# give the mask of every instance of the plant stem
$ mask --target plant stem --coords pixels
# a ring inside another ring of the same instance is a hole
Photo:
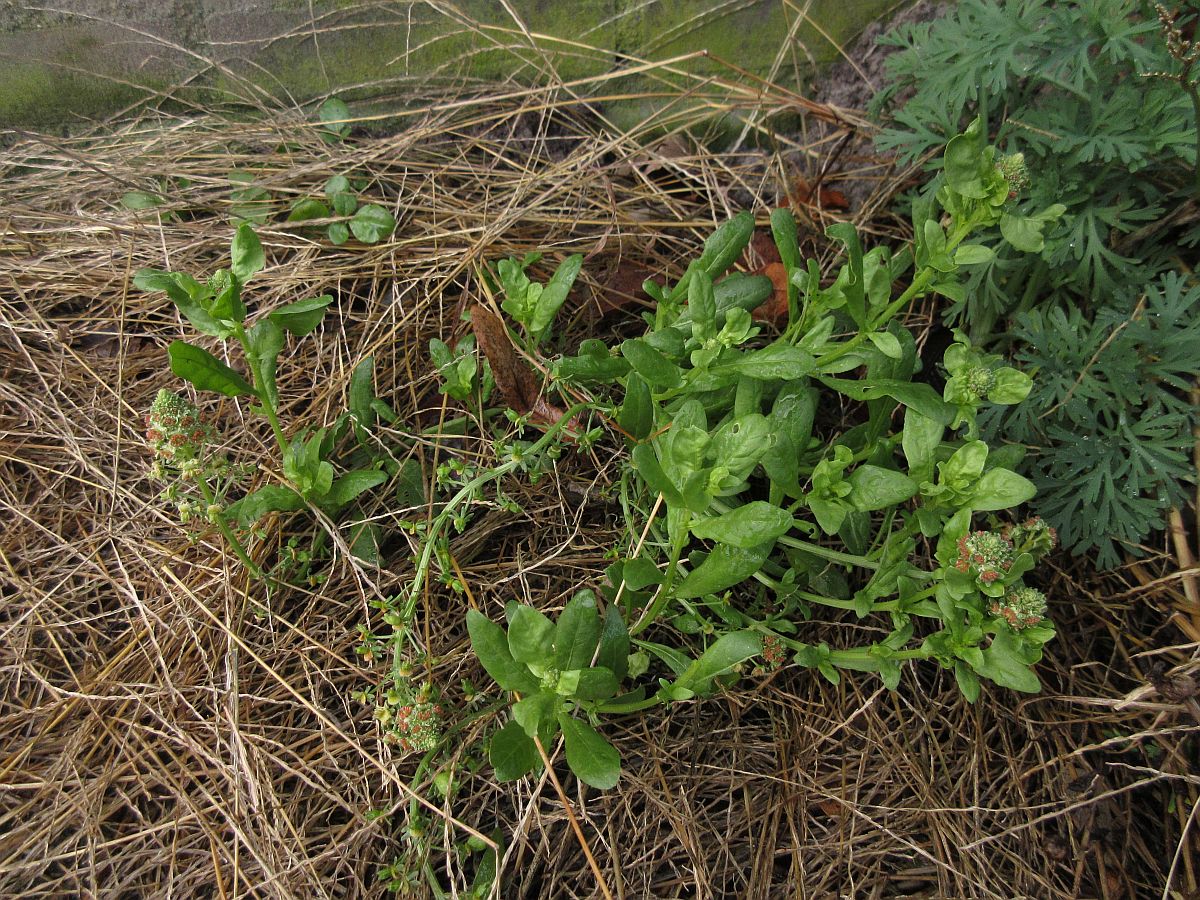
[[[651,603],[630,630],[630,636],[639,634],[657,618],[671,598],[671,590],[678,571],[678,564],[683,549],[686,545],[691,512],[685,509],[677,538],[671,542],[671,554],[664,580]]]
[[[281,453],[286,454],[288,446],[275,406],[267,388],[267,381],[263,376],[259,363],[259,359],[252,349],[244,327],[239,322],[235,327],[235,335],[243,347],[244,354],[254,380],[255,394],[267,416]]]
[[[240,560],[255,578],[262,578],[263,574],[258,565],[252,560],[244,546],[234,533],[225,520],[223,513],[219,512],[211,520],[215,524]],[[206,479],[201,478],[196,480],[207,505],[212,506],[216,504],[215,496]]]
[[[459,505],[471,497],[477,490],[490,482],[498,480],[521,466],[529,457],[533,457],[549,446],[557,439],[558,435],[589,404],[579,403],[567,410],[559,420],[547,428],[544,434],[524,452],[522,459],[511,459],[477,476],[461,488],[432,520],[424,537],[412,581],[408,588],[404,606],[401,616],[405,622],[411,620],[416,608],[417,598],[423,588],[434,554],[437,539]],[[402,664],[402,640],[393,639],[393,679],[399,682],[401,677],[399,671]],[[409,629],[405,628],[398,634],[407,634]]]
[[[820,545],[784,535],[777,539],[780,544],[810,553],[816,556],[832,561],[867,569],[876,570],[881,567],[877,561],[831,549]]]
[[[806,601],[829,607],[850,610],[857,610],[857,604],[852,600],[843,600],[807,592],[782,583],[759,570],[752,577],[783,596],[794,596]],[[880,612],[900,611],[932,618],[940,618],[941,614],[934,605],[920,603],[925,599],[934,596],[937,588],[929,588],[907,599],[902,606],[899,599],[873,603],[868,614]]]

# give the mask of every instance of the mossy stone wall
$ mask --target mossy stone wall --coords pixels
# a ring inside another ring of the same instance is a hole
[[[550,66],[565,80],[595,78],[629,65],[628,58],[658,61],[705,49],[721,60],[792,86],[838,54],[835,44],[848,44],[868,23],[903,4],[903,0],[812,0],[804,3],[765,0],[508,0],[521,23],[519,27],[499,0],[462,0],[434,5],[424,2],[358,3],[339,0],[58,0],[54,14],[37,11],[19,0],[0,0],[0,127],[56,128],[107,116],[154,92],[170,91],[173,97],[202,103],[205,97],[272,103],[303,103],[336,90],[381,104],[405,105],[406,86],[433,75],[455,84],[512,79],[514,86],[535,82]],[[740,77],[714,59],[692,59],[680,64],[689,71]],[[605,93],[621,82],[607,81]]]

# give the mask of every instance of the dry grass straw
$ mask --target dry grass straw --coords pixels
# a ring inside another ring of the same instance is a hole
[[[261,228],[269,263],[250,296],[255,311],[328,291],[337,299],[323,330],[294,348],[279,369],[285,421],[330,421],[342,404],[351,367],[369,354],[376,360],[378,391],[402,414],[390,437],[430,470],[451,453],[488,461],[492,447],[484,441],[437,442],[414,434],[446,414],[426,356],[426,341],[464,333],[459,312],[480,294],[472,267],[512,252],[588,253],[583,303],[621,267],[636,264],[674,276],[714,222],[749,203],[760,214],[785,200],[798,168],[812,178],[838,138],[778,140],[774,151],[706,151],[681,134],[699,115],[669,106],[644,128],[616,131],[564,90],[431,98],[394,133],[326,146],[302,119],[275,113],[257,122],[148,113],[126,126],[70,141],[24,136],[8,152],[0,176],[0,895],[66,896],[355,897],[380,895],[379,864],[402,855],[413,760],[380,742],[369,708],[349,698],[385,671],[355,657],[356,625],[379,616],[368,604],[409,577],[408,548],[382,496],[371,511],[393,535],[385,567],[363,572],[336,561],[327,581],[266,598],[212,533],[190,542],[148,481],[140,415],[159,386],[171,385],[164,344],[187,333],[170,304],[132,289],[129,275],[143,266],[207,273],[223,261],[230,235],[228,171],[253,170],[282,210],[291,199],[316,195],[332,173],[355,173],[370,180],[366,195],[387,204],[401,223],[392,241],[338,249],[279,222]],[[1058,570],[1047,587],[1061,635],[1041,669],[1048,688],[1032,699],[992,689],[974,707],[960,697],[951,677],[925,666],[889,694],[872,677],[849,677],[833,688],[808,671],[785,670],[707,701],[610,723],[626,772],[619,788],[606,794],[582,790],[559,766],[573,811],[616,897],[1194,897],[1197,724],[1186,703],[1145,692],[1123,705],[1154,662],[1193,668],[1195,644],[1182,645],[1166,614],[1181,586],[1158,559],[1098,578],[1082,568]],[[624,525],[599,491],[617,475],[615,441],[588,457],[568,455],[536,486],[511,478],[503,488],[525,511],[515,514],[483,506],[451,549],[472,600],[494,616],[513,597],[556,609],[577,586],[596,584]],[[455,851],[467,833],[500,831],[507,846],[498,897],[597,897],[596,882],[559,799],[543,778],[498,787],[485,765],[447,803],[413,783],[441,812],[432,818],[429,867],[453,896],[465,893],[476,858]],[[463,598],[435,585],[419,613],[434,676],[453,708],[460,701],[459,678],[488,683],[468,652]],[[261,464],[260,482],[279,476],[268,430],[228,404],[206,400],[237,458]],[[850,176],[875,180],[862,225],[889,237],[898,226],[876,214],[898,182],[849,144]],[[160,176],[188,178],[169,193],[172,218],[126,211],[117,202],[130,189],[151,190]],[[802,635],[833,643],[869,640],[868,628],[847,621],[816,621]],[[481,758],[479,742],[494,723],[478,720],[446,752],[451,763]],[[795,105],[779,90],[755,98],[757,121]],[[614,327],[572,316],[567,342]],[[303,517],[273,523],[274,541],[311,528]],[[812,253],[823,213],[800,209]]]

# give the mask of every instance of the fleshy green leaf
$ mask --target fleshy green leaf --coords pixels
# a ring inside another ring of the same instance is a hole
[[[1027,650],[1011,632],[1001,630],[993,639],[990,645],[982,650],[982,661],[974,667],[979,674],[1001,686],[1028,693],[1037,693],[1041,686],[1037,676],[1029,666],[1040,656],[1040,652]]]
[[[552,665],[554,658],[553,647],[554,625],[545,615],[531,606],[521,604],[516,607],[509,624],[508,635],[508,646],[512,656],[517,662],[545,666]]]
[[[222,338],[227,337],[232,331],[231,327],[217,321],[199,302],[185,284],[185,280],[193,286],[197,292],[204,289],[186,275],[147,269],[137,271],[133,279],[134,286],[142,290],[153,292],[161,291],[166,292],[181,314],[201,333]]]
[[[349,222],[349,227],[355,238],[363,243],[372,244],[382,241],[391,235],[395,228],[396,224],[392,214],[382,207],[374,204],[369,204],[358,209]]]
[[[267,485],[249,494],[228,506],[225,511],[226,516],[236,521],[239,527],[246,528],[258,521],[262,517],[272,512],[288,512],[303,509],[305,505],[303,498],[292,489],[279,485]]]
[[[584,669],[590,666],[601,632],[601,627],[595,596],[591,590],[581,590],[566,604],[556,623],[554,637],[554,666],[561,670]]]
[[[467,624],[472,648],[487,672],[504,690],[526,693],[537,691],[541,685],[525,666],[514,659],[509,649],[508,642],[503,629],[480,612],[472,609],[467,612]]]
[[[628,670],[628,660],[630,649],[630,641],[628,629],[617,606],[611,605],[606,611],[600,636],[598,654],[595,663],[612,671],[619,682],[625,679]]]
[[[820,381],[837,391],[857,400],[874,400],[887,396],[919,412],[925,416],[948,425],[953,417],[953,410],[929,384],[878,379],[866,382],[822,376]]]
[[[320,130],[321,138],[328,143],[334,143],[343,139],[349,134],[350,124],[347,120],[352,116],[346,103],[337,97],[332,97],[321,104],[318,110],[318,117],[323,126]]]
[[[260,392],[265,392],[272,405],[277,405],[278,397],[276,382],[276,372],[278,356],[284,345],[284,336],[281,328],[268,318],[260,321],[247,331],[247,350],[256,360],[263,383],[258,386]]]
[[[347,504],[361,494],[381,484],[387,480],[386,472],[375,469],[360,469],[350,471],[335,479],[332,483],[327,494],[322,498],[322,504],[333,509],[337,509]]]
[[[846,498],[859,511],[868,511],[888,508],[902,503],[915,495],[919,487],[917,482],[908,476],[896,471],[872,465],[860,465],[846,480],[851,486],[851,492]]]
[[[633,339],[624,341],[621,345],[621,353],[629,362],[637,373],[651,386],[666,389],[677,387],[681,382],[681,372],[677,366],[643,340]]]
[[[531,335],[536,339],[545,333],[567,297],[582,266],[583,256],[575,253],[563,260],[541,293],[528,326]]]
[[[239,281],[244,283],[257,272],[265,267],[265,258],[260,239],[249,224],[244,223],[238,227],[231,243],[231,263],[230,270]]]
[[[304,198],[296,202],[292,207],[287,218],[287,222],[301,222],[316,219],[326,218],[330,216],[329,207],[321,201],[311,198]]]
[[[503,782],[518,779],[529,773],[540,769],[542,762],[535,743],[516,721],[511,721],[493,735],[489,745],[489,759],[494,770],[497,780]]]
[[[795,520],[791,513],[765,501],[751,501],[720,516],[702,520],[693,524],[691,530],[696,537],[718,541],[743,549],[750,549],[767,542],[773,542],[793,527]]]
[[[1016,473],[1006,469],[996,468],[984,473],[980,479],[971,500],[971,507],[978,511],[993,511],[1006,509],[1016,506],[1033,498],[1037,491],[1033,483]]]
[[[620,756],[616,749],[603,738],[594,728],[579,719],[559,713],[559,723],[564,737],[567,762],[573,773],[584,783],[601,790],[610,789],[618,783],[620,775]]]
[[[762,639],[758,633],[749,630],[728,633],[718,638],[679,678],[675,684],[701,694],[709,692],[712,688],[712,683],[715,678],[734,669],[737,665],[762,653]]]
[[[675,596],[681,599],[691,599],[719,592],[742,582],[757,572],[769,555],[773,544],[768,542],[753,548],[745,549],[722,543],[718,543],[701,564],[691,571],[676,587]]]
[[[538,729],[544,721],[552,719],[562,701],[558,695],[548,690],[540,690],[525,697],[520,701],[513,705],[512,710],[513,718],[531,739],[538,734]]]
[[[580,670],[578,682],[571,696],[577,699],[587,701],[601,701],[609,699],[615,696],[619,689],[619,684],[613,672],[605,667],[597,666]]]
[[[127,209],[134,211],[155,208],[164,204],[166,199],[157,194],[140,191],[130,191],[122,195],[121,204]]]
[[[1004,367],[996,370],[994,385],[988,390],[987,399],[991,402],[1003,405],[1011,405],[1023,401],[1031,391],[1034,381],[1026,374],[1016,369],[1009,367]]]
[[[662,494],[669,505],[674,506],[684,506],[683,498],[679,490],[665,473],[651,444],[640,444],[633,449],[631,456],[635,468],[650,489]]]
[[[324,317],[327,308],[333,301],[332,295],[326,294],[317,297],[290,303],[271,312],[269,318],[292,334],[303,337],[313,331]]]
[[[231,397],[254,395],[254,389],[241,375],[203,349],[185,342],[177,340],[172,342],[168,349],[171,368],[176,375],[190,382],[199,390],[209,390]]]
[[[906,407],[905,412],[902,439],[902,446],[910,471],[932,471],[935,451],[940,444],[945,430],[944,423],[923,415],[913,407]]]
[[[618,425],[634,440],[643,440],[649,436],[653,428],[654,414],[653,403],[650,389],[645,380],[638,374],[632,373],[626,378],[626,394],[618,415]]]

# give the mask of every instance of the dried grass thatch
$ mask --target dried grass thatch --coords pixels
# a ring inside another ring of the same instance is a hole
[[[148,113],[118,129],[66,141],[20,135],[0,167],[0,496],[5,522],[0,550],[0,894],[7,896],[355,897],[380,895],[379,866],[406,853],[405,825],[414,793],[432,805],[428,866],[454,896],[464,895],[477,859],[456,850],[470,830],[503,835],[502,898],[601,897],[589,852],[613,896],[629,898],[920,897],[1039,898],[1197,896],[1195,703],[1185,696],[1196,650],[1167,618],[1182,584],[1164,558],[1100,578],[1081,568],[1059,570],[1048,587],[1061,636],[1041,668],[1048,690],[1031,699],[994,689],[970,707],[944,672],[910,671],[896,694],[863,676],[833,688],[808,671],[785,670],[717,698],[611,724],[627,770],[618,790],[582,791],[562,768],[564,795],[546,778],[498,787],[485,766],[443,802],[379,736],[368,708],[350,696],[385,673],[355,656],[356,624],[372,621],[371,599],[399,590],[412,570],[401,538],[377,572],[336,562],[325,583],[266,596],[211,533],[190,542],[149,481],[140,418],[157,388],[175,383],[165,366],[164,344],[187,331],[164,298],[131,289],[130,273],[147,266],[207,273],[227,253],[231,169],[251,169],[279,203],[319,192],[326,177],[351,170],[370,179],[366,193],[394,209],[401,226],[385,245],[334,248],[274,219],[261,230],[270,263],[252,291],[256,310],[328,291],[337,302],[322,331],[294,346],[279,375],[288,420],[329,422],[341,406],[352,366],[373,354],[379,391],[402,415],[392,433],[426,468],[450,454],[490,458],[486,441],[439,442],[415,434],[447,413],[425,354],[428,338],[462,333],[462,306],[479,295],[475,264],[532,248],[589,254],[569,342],[599,329],[585,306],[632,265],[675,274],[715,221],[750,203],[758,212],[787,201],[800,168],[812,179],[841,134],[807,145],[780,137],[772,151],[707,151],[685,134],[700,112],[665,113],[636,130],[617,130],[567,91],[546,89],[430,99],[391,133],[328,145],[299,117],[278,113],[254,121]],[[564,457],[552,478],[504,483],[522,514],[482,506],[452,549],[472,601],[494,614],[513,596],[554,609],[579,585],[597,582],[621,527],[598,489],[614,477],[614,443],[590,457]],[[455,704],[462,676],[485,683],[466,645],[463,597],[435,586],[419,613],[436,680]],[[264,482],[279,468],[266,429],[228,403],[209,403],[236,458],[259,464]],[[855,212],[862,225],[891,236],[898,226],[877,214],[897,182],[886,170],[848,156],[852,174],[878,188]],[[166,176],[189,179],[160,211],[127,212],[117,200]],[[795,104],[786,92],[733,96],[709,84],[710,106],[759,104],[759,123]],[[493,717],[478,718],[459,735],[447,759],[475,759]],[[834,643],[854,625],[816,621],[808,631]],[[1127,703],[1156,663],[1178,669]],[[812,253],[824,212],[805,205]],[[311,527],[303,518],[274,524],[276,538]],[[402,517],[380,499],[372,511],[386,527]]]

